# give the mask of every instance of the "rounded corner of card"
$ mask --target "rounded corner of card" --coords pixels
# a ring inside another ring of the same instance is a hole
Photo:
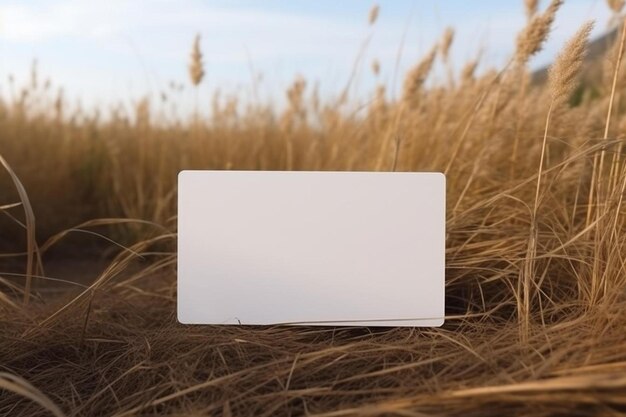
[[[177,178],[179,182],[179,183],[186,177],[191,173],[191,170],[182,170],[178,172]]]
[[[177,321],[179,324],[186,325],[194,324],[194,321],[189,318],[185,313],[180,310],[180,305],[179,308],[177,312]]]

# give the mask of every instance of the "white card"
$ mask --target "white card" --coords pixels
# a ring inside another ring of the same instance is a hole
[[[444,320],[445,206],[445,176],[440,173],[259,171],[181,171],[178,180],[178,321],[187,324],[233,324],[256,325],[291,324],[378,326],[440,326]]]

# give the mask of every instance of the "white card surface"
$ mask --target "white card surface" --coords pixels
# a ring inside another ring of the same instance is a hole
[[[228,324],[261,325],[288,324],[373,326],[440,326],[444,320],[445,214],[445,176],[439,173],[366,172],[239,171],[182,171],[178,178],[178,321],[187,324]]]

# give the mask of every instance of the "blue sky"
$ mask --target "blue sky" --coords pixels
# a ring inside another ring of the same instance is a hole
[[[378,83],[385,83],[391,91],[401,86],[401,78],[395,77],[397,56],[401,49],[401,59],[397,69],[400,74],[412,65],[440,36],[446,26],[453,26],[456,31],[451,63],[457,68],[484,48],[482,66],[501,66],[513,51],[516,33],[526,24],[522,0],[464,0],[391,0],[379,1],[381,15],[373,29],[367,25],[367,16],[373,2],[352,0],[332,1],[224,0],[202,1],[142,0],[125,1],[43,0],[22,1],[0,0],[0,94],[7,94],[7,76],[12,73],[19,82],[28,80],[32,60],[37,58],[40,75],[51,78],[54,84],[63,86],[68,96],[88,104],[105,104],[136,99],[146,94],[156,95],[172,81],[188,83],[187,66],[192,39],[197,32],[201,33],[207,76],[200,89],[200,100],[208,104],[212,90],[219,87],[224,92],[249,94],[252,74],[263,74],[259,92],[264,99],[283,98],[285,88],[298,73],[311,82],[319,81],[322,94],[329,95],[340,90],[346,83],[361,45],[368,36],[372,36],[357,77],[356,92],[364,95]],[[611,13],[603,0],[567,0],[558,15],[552,35],[543,52],[532,60],[531,66],[536,67],[549,62],[566,40],[586,19],[596,19],[595,36],[605,31]],[[381,75],[377,78],[370,72],[370,64],[375,57],[381,62]],[[445,78],[442,66],[435,69],[434,80]],[[180,100],[187,100],[191,92],[188,86]],[[546,7],[548,0],[542,0],[541,7]]]

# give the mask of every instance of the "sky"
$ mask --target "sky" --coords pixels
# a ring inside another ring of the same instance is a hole
[[[369,41],[357,67],[354,89],[356,95],[368,95],[377,84],[385,84],[391,96],[400,91],[403,72],[417,62],[440,37],[447,25],[455,28],[455,38],[451,53],[451,65],[457,70],[482,49],[481,67],[502,66],[513,52],[516,34],[526,22],[522,0],[387,0],[375,2],[380,6],[379,19],[372,28],[367,23],[368,13],[374,2],[361,0],[322,1],[252,0],[110,0],[106,1],[82,0],[0,0],[0,96],[10,94],[7,78],[11,73],[19,84],[29,81],[31,65],[36,58],[39,77],[50,78],[55,86],[62,86],[67,97],[90,106],[132,101],[147,95],[157,97],[173,81],[187,85],[180,98],[183,102],[197,94],[202,105],[208,104],[213,90],[253,97],[252,79],[260,79],[256,93],[263,100],[284,100],[284,90],[296,76],[303,76],[310,84],[317,83],[324,98],[336,95],[345,86],[365,41]],[[568,38],[588,19],[596,19],[593,37],[606,31],[611,13],[603,0],[566,0],[557,17],[552,34],[543,51],[532,60],[531,67],[536,68],[549,63]],[[187,69],[192,41],[196,33],[200,34],[207,74],[196,94],[190,86]],[[440,65],[435,68],[431,82],[445,79],[445,69]],[[381,72],[377,78],[370,70],[373,58],[380,62]],[[542,0],[539,8],[545,8],[549,0]]]

